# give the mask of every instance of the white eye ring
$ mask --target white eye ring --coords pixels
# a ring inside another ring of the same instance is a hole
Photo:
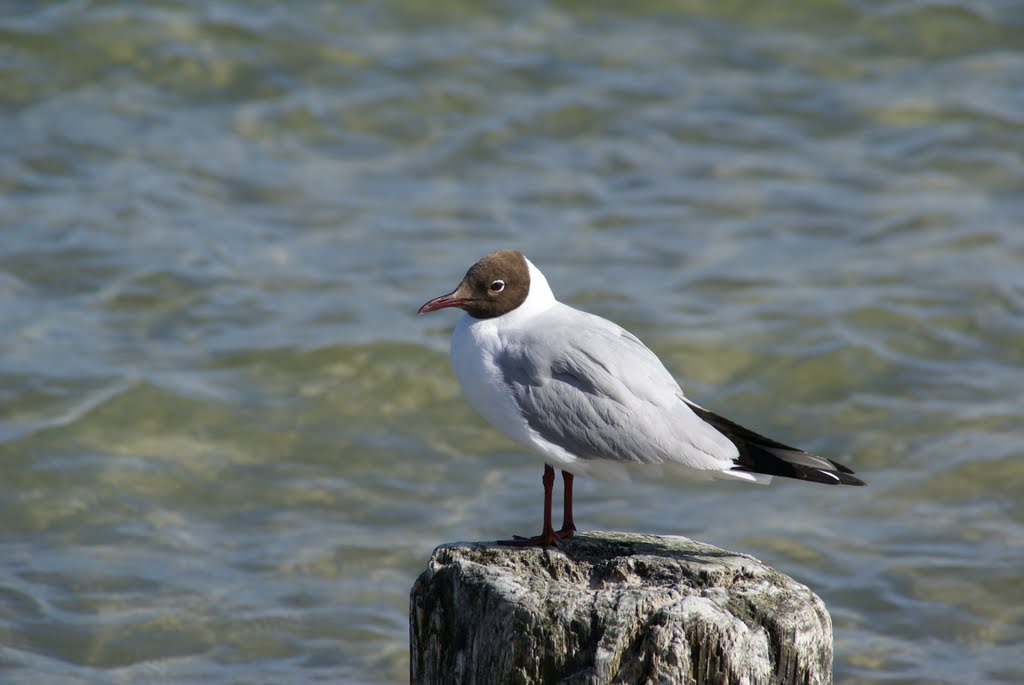
[[[490,286],[490,290],[495,293],[499,293],[503,291],[505,287],[505,282],[499,279],[492,282]]]

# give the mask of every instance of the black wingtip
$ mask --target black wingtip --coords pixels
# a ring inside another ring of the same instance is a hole
[[[839,473],[841,480],[841,484],[856,486],[865,486],[868,484],[861,479],[855,476],[853,470],[846,469]]]
[[[789,478],[830,485],[866,486],[865,482],[854,475],[854,471],[841,463],[814,455],[758,434],[699,406],[687,401],[688,406],[699,416],[735,444],[740,454],[732,470]],[[816,462],[821,465],[810,465]]]
[[[844,466],[842,470],[832,471],[828,471],[821,469],[809,469],[816,470],[822,475],[821,479],[813,478],[806,478],[815,482],[836,485],[865,486],[866,482],[853,475],[853,471]]]
[[[809,467],[803,467],[803,465],[795,464],[794,466],[806,468],[810,471],[816,471],[822,475],[823,480],[818,480],[814,479],[814,482],[820,482],[828,484],[859,486],[865,486],[866,482],[857,477],[852,469],[831,459],[824,459],[835,468],[833,469],[828,469]]]
[[[842,471],[833,471],[791,463],[767,453],[762,453],[769,458],[760,458],[750,459],[750,449],[744,449],[741,459],[751,463],[739,463],[731,470],[783,477],[828,485],[866,486],[866,482],[857,477],[847,468]]]

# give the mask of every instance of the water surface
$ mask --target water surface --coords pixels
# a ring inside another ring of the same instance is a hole
[[[560,298],[631,328],[661,356],[693,399],[755,429],[849,463],[871,486],[846,491],[780,481],[768,488],[640,477],[627,487],[579,478],[576,517],[581,527],[686,535],[754,555],[807,584],[825,599],[835,623],[837,683],[1015,683],[1024,681],[1024,517],[1020,427],[1024,347],[1024,13],[1015,2],[818,3],[528,2],[522,4],[131,1],[7,2],[0,16],[0,680],[12,683],[404,682],[407,678],[407,593],[435,544],[537,532],[541,464],[485,425],[461,396],[446,356],[453,315],[414,316],[420,303],[453,287],[472,260],[497,247],[520,247],[543,270]]]

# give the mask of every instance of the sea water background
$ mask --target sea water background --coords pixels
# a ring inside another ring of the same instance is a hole
[[[446,355],[453,314],[413,315],[422,302],[453,287],[469,263],[492,248],[519,247],[543,269],[560,298],[631,328],[662,357],[691,397],[739,422],[850,464],[871,486],[840,490],[779,481],[770,488],[639,478],[627,487],[582,478],[576,494],[580,527],[687,535],[755,555],[812,587],[828,603],[835,625],[837,683],[1024,683],[1024,440],[1024,6],[1017,2],[467,2],[7,1],[0,15],[0,683],[398,683],[407,679],[407,592],[436,543],[537,532],[541,464],[485,425],[460,395]]]

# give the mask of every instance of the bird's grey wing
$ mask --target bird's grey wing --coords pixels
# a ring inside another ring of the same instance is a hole
[[[736,450],[723,436],[697,417],[683,400],[677,384],[654,354],[631,334],[603,319],[592,317],[534,329],[536,333],[507,345],[499,364],[505,381],[529,426],[547,441],[583,459],[601,459],[635,464],[681,462],[699,469],[728,467]]]

